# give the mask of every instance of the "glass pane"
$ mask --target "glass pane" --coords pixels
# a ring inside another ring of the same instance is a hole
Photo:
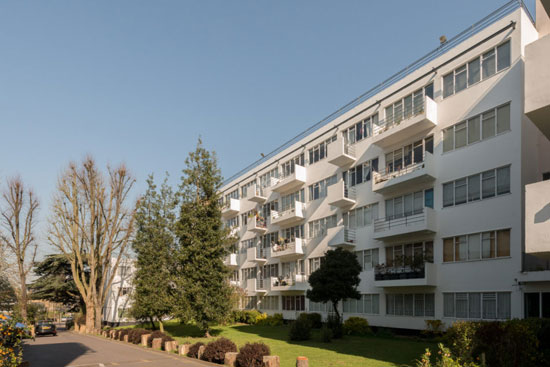
[[[483,114],[482,129],[482,139],[486,139],[495,135],[495,115],[494,111],[490,111]]]
[[[481,294],[479,293],[469,293],[469,318],[474,318],[478,319],[481,318]]]
[[[492,231],[490,232],[486,232],[482,233],[482,257],[485,258],[494,258],[495,256],[495,241],[494,232]]]
[[[524,305],[525,313],[524,311],[525,318],[539,318],[540,316],[540,301],[539,297],[540,297],[539,293],[525,293],[524,296]]]
[[[404,105],[404,117],[405,119],[410,117],[412,115],[413,111],[412,112],[413,104],[412,95],[409,95],[405,97],[403,101]]]
[[[504,69],[510,66],[511,59],[510,50],[510,41],[507,42],[497,47],[497,58],[498,56],[497,64],[497,70],[499,71]]]
[[[443,244],[443,261],[446,262],[450,262],[454,261],[454,250],[453,252],[454,246],[453,238],[446,238],[448,239],[444,239]]]
[[[403,215],[403,197],[396,197],[398,198],[394,198],[394,217],[397,218],[401,218]]]
[[[411,194],[407,194],[409,195],[405,195],[404,200],[404,215],[407,216],[408,216],[412,215],[413,211],[413,195]]]
[[[412,164],[412,145],[408,145],[404,147],[404,157],[403,155],[404,162],[404,166],[406,167],[411,164]]]
[[[425,316],[432,317],[434,316],[435,312],[435,299],[434,294],[425,294]]]
[[[468,120],[468,144],[470,144],[476,142],[480,140],[480,116],[475,117]]]
[[[454,131],[452,127],[451,128],[445,129],[443,132],[443,152],[447,152],[453,150],[454,148]]]
[[[493,49],[483,55],[482,60],[483,64],[482,65],[482,69],[483,77],[484,79],[495,74],[495,54],[494,49]]]
[[[497,134],[510,130],[510,105],[508,104],[503,106],[502,106],[497,109]]]
[[[433,99],[434,97],[434,92],[433,83],[431,83],[424,87],[424,92],[425,96],[430,98]]]
[[[497,293],[497,318],[500,319],[509,319],[511,315],[511,293],[505,292],[500,292],[502,293]]]
[[[445,98],[453,94],[454,92],[454,77],[453,73],[449,73],[443,77],[443,98]]]
[[[496,293],[483,293],[482,296],[482,306],[483,318],[486,319],[496,319],[497,315],[496,310]]]
[[[497,256],[500,257],[506,256],[510,256],[510,230],[499,230],[501,231],[497,231]]]
[[[468,177],[468,201],[472,201],[479,200],[480,198],[480,175],[479,174]]]
[[[424,139],[425,143],[425,151],[430,153],[433,154],[433,136],[430,136]]]
[[[482,173],[482,197],[483,199],[495,196],[495,172],[494,170],[490,170]]]
[[[463,318],[463,319],[468,317],[468,294],[466,293],[456,293],[455,298],[455,317],[458,318]]]
[[[471,85],[477,83],[480,79],[480,59],[479,57],[474,60],[468,63],[468,84]]]
[[[508,166],[509,167],[504,167],[497,169],[497,194],[499,195],[507,193],[511,192],[510,191],[510,167]]]
[[[467,238],[466,236],[460,236],[455,238],[455,261],[463,261],[467,260],[468,247]]]
[[[466,65],[463,66],[455,70],[455,93],[456,93],[466,88],[467,84],[467,74]]]
[[[458,148],[466,146],[467,142],[466,127],[466,122],[463,122],[456,125],[455,126],[455,148]]]
[[[454,309],[454,294],[452,293],[444,293],[444,317],[453,317],[455,316]]]
[[[468,260],[479,260],[481,256],[481,235],[479,234],[473,234],[468,236]]]
[[[455,180],[455,205],[461,204],[466,202],[467,190],[466,181],[467,183],[466,179]]]
[[[386,125],[390,125],[393,124],[393,105],[391,105],[385,108],[385,113]]]
[[[403,315],[409,316],[413,316],[414,301],[414,297],[413,294],[405,294],[404,297],[404,302]]]
[[[446,207],[454,205],[454,182],[450,182],[450,183],[443,184],[443,206]]]
[[[424,205],[425,207],[434,208],[434,194],[433,189],[426,189],[424,193]]]

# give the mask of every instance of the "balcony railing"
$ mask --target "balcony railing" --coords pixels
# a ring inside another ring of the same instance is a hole
[[[305,244],[305,240],[301,238],[293,238],[289,239],[285,239],[280,243],[276,243],[272,244],[271,249],[271,257],[283,259],[287,259],[296,258],[300,257],[304,255],[303,247]]]
[[[434,209],[428,207],[424,207],[401,215],[374,220],[374,238],[380,240],[387,240],[391,238],[396,238],[400,236],[415,234],[431,234],[437,232],[437,219]]]
[[[336,183],[327,187],[327,197],[329,205],[340,207],[348,207],[356,203],[356,190],[355,186],[350,187],[343,182],[345,181],[341,180]]]
[[[383,169],[378,172],[374,174],[374,180],[376,184],[408,174],[424,168],[427,155],[432,155],[428,152],[425,152],[422,156],[421,160],[397,169],[393,169],[389,171],[387,169]]]
[[[340,167],[344,167],[350,165],[356,161],[355,152],[355,146],[348,143],[345,140],[341,135],[335,142],[331,143],[328,149],[327,156],[329,163],[333,164]]]
[[[409,279],[419,279],[425,277],[425,263],[421,263],[418,267],[405,266],[389,267],[379,265],[375,267],[375,280],[378,281],[386,280]]]
[[[277,291],[294,290],[304,290],[308,288],[308,282],[306,274],[291,274],[287,276],[271,277],[271,290]]]
[[[402,108],[401,113],[388,116],[383,120],[373,126],[373,136],[378,135],[398,125],[403,121],[421,114],[425,112],[425,102],[423,99],[421,103],[417,103],[411,108]],[[424,97],[427,99],[430,97]]]
[[[419,209],[410,213],[395,217],[384,218],[378,219],[374,221],[374,231],[377,232],[387,231],[394,228],[399,227],[406,227],[420,223],[425,222],[424,209]]]
[[[268,194],[268,189],[261,186],[257,184],[254,185],[248,188],[247,193],[247,198],[248,200],[260,203],[266,202]]]
[[[305,210],[306,204],[298,201],[294,202],[294,207],[292,207],[283,211],[274,211],[276,210],[271,211],[271,223],[280,225],[283,224],[290,224],[301,221],[305,218]]]
[[[420,258],[417,260],[413,260],[412,265],[398,266],[389,266],[379,265],[375,267],[374,276],[375,286],[387,288],[396,287],[410,287],[433,286],[437,286],[437,267],[431,262],[425,259]]]

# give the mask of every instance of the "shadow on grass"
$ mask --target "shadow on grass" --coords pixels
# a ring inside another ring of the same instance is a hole
[[[340,354],[357,356],[386,362],[401,366],[402,365],[413,365],[427,347],[433,350],[436,346],[433,342],[389,337],[379,337],[374,335],[361,337],[355,336],[346,336],[341,339],[334,339],[328,343],[321,341],[320,330],[316,329],[312,330],[312,336],[310,340],[304,341],[290,341],[288,335],[290,327],[288,325],[276,327],[251,325],[236,325],[231,327],[243,333],[248,333],[255,336],[267,339],[274,339],[291,345],[323,349],[332,351]]]
[[[201,338],[204,337],[204,332],[197,326],[193,324],[185,324],[173,321],[169,321],[164,323],[164,329],[166,333],[172,336],[179,337]],[[139,328],[143,328],[151,331],[151,323],[136,324],[132,327]],[[209,330],[210,335],[214,337],[219,336],[221,329],[214,327]],[[155,330],[159,330],[159,324],[155,321]]]

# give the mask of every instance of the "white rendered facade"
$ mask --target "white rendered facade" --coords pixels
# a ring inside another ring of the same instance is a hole
[[[326,309],[303,298],[308,287],[307,278],[327,249],[342,246],[357,253],[364,268],[358,290],[364,295],[360,302],[345,302],[340,306],[345,316],[365,316],[371,325],[397,328],[424,329],[426,319],[440,319],[447,325],[458,319],[497,319],[520,318],[525,315],[524,292],[550,291],[550,273],[544,270],[531,282],[523,262],[525,252],[525,185],[541,181],[543,173],[550,171],[550,142],[524,113],[525,47],[539,38],[536,28],[523,8],[516,7],[455,46],[258,165],[227,182],[222,189],[226,204],[222,216],[240,239],[235,251],[225,262],[236,271],[232,282],[247,291],[244,307],[254,307],[269,313],[283,313],[284,318],[293,319],[300,312],[320,312],[326,315]],[[550,65],[550,57],[542,64]]]
[[[105,302],[104,311],[103,322],[112,325],[117,325],[132,322],[133,320],[129,315],[131,304],[132,281],[135,270],[135,262],[130,259],[123,259],[119,265],[115,274],[111,286],[108,290]],[[112,273],[112,266],[109,272]],[[113,259],[113,263],[117,260]],[[111,273],[107,276],[110,277]]]

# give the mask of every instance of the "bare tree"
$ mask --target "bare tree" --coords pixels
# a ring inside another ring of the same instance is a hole
[[[36,219],[35,215],[39,206],[39,203],[32,190],[26,189],[20,177],[15,177],[7,180],[7,187],[2,196],[2,206],[0,212],[1,217],[0,222],[1,229],[0,238],[7,253],[8,262],[15,271],[11,279],[17,281],[13,281],[22,317],[27,320],[27,288],[26,283],[28,274],[32,268],[36,257],[37,247],[33,233]]]
[[[135,204],[129,208],[126,204],[130,192],[135,182],[123,164],[115,169],[108,167],[106,178],[100,171],[92,158],[88,156],[80,166],[72,162],[58,180],[57,192],[54,198],[49,241],[69,258],[75,283],[86,305],[86,332],[101,328],[104,300],[133,233],[135,213]]]

